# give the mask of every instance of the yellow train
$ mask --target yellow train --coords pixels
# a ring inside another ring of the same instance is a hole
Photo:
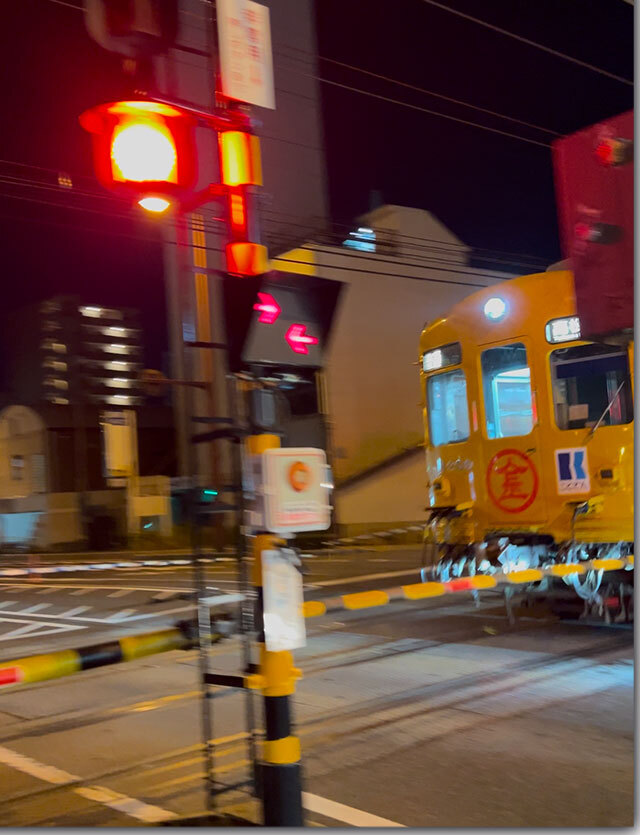
[[[468,574],[536,568],[558,563],[633,555],[633,342],[594,343],[581,340],[571,272],[555,271],[512,279],[472,294],[452,308],[449,314],[425,327],[419,344],[430,518],[425,533],[425,564],[440,580]],[[585,609],[603,611],[603,604],[614,592],[626,619],[632,595],[633,570],[616,572],[588,571],[563,578],[585,601]]]

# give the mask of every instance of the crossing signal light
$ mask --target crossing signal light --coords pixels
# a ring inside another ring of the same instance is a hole
[[[324,364],[332,325],[340,296],[344,286],[342,282],[312,276],[272,271],[253,276],[246,275],[241,280],[230,274],[223,280],[223,305],[230,371],[235,372],[249,370],[253,372],[269,368],[270,372],[299,368],[321,368]]]
[[[596,243],[605,245],[610,244],[614,244],[621,240],[623,233],[622,229],[616,225],[597,222],[593,223],[583,221],[576,224],[575,229],[576,238],[580,241],[587,243]]]
[[[620,138],[605,138],[600,140],[596,148],[596,155],[602,164],[608,166],[618,166],[627,164],[633,162],[633,141]]]
[[[114,102],[90,109],[79,117],[83,128],[92,134],[96,175],[105,188],[133,197],[147,211],[161,213],[193,188],[196,176],[195,164],[194,121],[190,116],[178,108],[153,101],[144,100]]]

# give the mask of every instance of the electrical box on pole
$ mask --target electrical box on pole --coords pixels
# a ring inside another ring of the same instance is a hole
[[[311,276],[273,271],[261,275],[239,277],[227,274],[224,279],[224,309],[230,370],[234,372],[258,368],[271,369],[322,368],[325,362],[331,328],[344,284],[338,281]]]
[[[574,277],[577,310],[583,339],[595,339],[632,333],[634,322],[633,303],[634,253],[633,223],[634,219],[633,115],[630,111],[585,129],[555,142],[553,148],[557,199],[564,256],[570,259]]]

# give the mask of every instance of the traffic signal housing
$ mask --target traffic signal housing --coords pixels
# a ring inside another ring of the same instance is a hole
[[[176,107],[153,101],[142,100],[115,102],[98,106],[87,111],[80,116],[80,125],[92,135],[95,171],[99,180],[106,188],[134,199],[144,208],[153,212],[162,212],[191,192],[196,181],[195,122],[190,115]]]
[[[239,277],[230,274],[224,277],[223,297],[229,362],[231,372],[263,369],[267,372],[300,368],[318,369],[324,366],[331,330],[344,284],[339,281],[285,272],[271,271],[260,275]]]
[[[597,339],[628,332],[633,328],[634,209],[633,172],[633,114],[632,110],[554,142],[553,150],[557,198],[562,244],[565,257],[570,259],[574,278],[577,312],[580,320],[582,339]]]

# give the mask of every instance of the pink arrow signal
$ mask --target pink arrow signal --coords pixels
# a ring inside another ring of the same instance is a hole
[[[302,324],[292,324],[287,331],[285,335],[285,339],[293,351],[299,354],[308,354],[308,345],[314,345],[319,343],[319,338],[306,334],[306,326]]]
[[[278,319],[281,312],[281,308],[272,295],[262,292],[258,292],[259,303],[254,304],[253,309],[259,311],[260,315],[258,319],[259,323],[272,324]]]

